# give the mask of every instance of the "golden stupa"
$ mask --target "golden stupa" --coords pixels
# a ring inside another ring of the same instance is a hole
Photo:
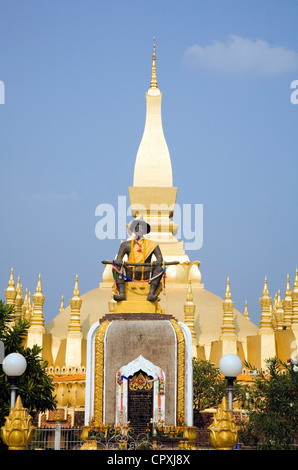
[[[276,355],[286,361],[296,349],[296,341],[298,334],[298,270],[292,291],[288,279],[284,301],[279,295],[273,303],[268,291],[266,278],[261,300],[261,320],[259,328],[250,320],[246,306],[243,313],[236,310],[232,298],[230,280],[223,280],[224,299],[205,289],[201,279],[200,260],[191,260],[185,251],[183,241],[179,242],[175,236],[179,227],[172,222],[177,190],[173,185],[172,164],[162,125],[161,102],[162,94],[157,86],[155,43],[154,42],[150,88],[146,94],[146,118],[144,131],[136,157],[133,180],[133,187],[128,187],[133,217],[142,217],[151,225],[151,231],[147,237],[157,241],[160,247],[165,261],[180,261],[178,265],[169,266],[166,272],[166,288],[160,295],[160,305],[164,312],[172,315],[179,321],[185,322],[191,330],[193,342],[192,349],[193,356],[211,361],[217,365],[223,354],[230,353],[238,354],[241,358],[260,368],[266,368],[266,359]],[[22,316],[31,320],[27,340],[28,347],[36,343],[43,347],[42,356],[49,362],[48,373],[53,375],[59,407],[75,410],[84,411],[84,400],[87,340],[88,333],[93,324],[116,308],[112,296],[113,277],[111,265],[106,265],[99,287],[83,294],[79,293],[79,279],[76,275],[73,296],[68,306],[64,307],[63,297],[60,310],[55,318],[45,326],[43,315],[44,296],[42,292],[41,276],[39,275],[36,291],[32,297],[33,304],[27,291],[24,299],[20,279],[15,287],[13,269],[5,292],[7,304],[15,305],[15,318]]]

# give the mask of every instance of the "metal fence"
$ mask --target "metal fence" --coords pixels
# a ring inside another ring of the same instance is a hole
[[[83,442],[81,438],[82,431],[82,427],[64,427],[59,424],[52,428],[44,427],[36,428],[34,437],[30,444],[29,449],[32,450],[77,450],[82,446]],[[207,449],[211,447],[209,441],[209,431],[201,429],[197,431],[197,446],[198,450],[203,448]]]
[[[36,428],[34,437],[30,444],[29,449],[32,450],[72,450],[80,448],[83,442],[81,438],[82,431],[82,427],[63,427],[59,424],[52,428]]]

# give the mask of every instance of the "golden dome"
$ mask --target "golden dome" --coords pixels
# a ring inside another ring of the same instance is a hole
[[[195,328],[197,341],[201,345],[205,345],[217,340],[221,334],[221,330],[223,314],[222,305],[223,299],[200,286],[192,285],[193,301],[196,306],[195,321]],[[89,330],[91,326],[105,315],[109,313],[109,308],[108,304],[112,294],[111,287],[99,287],[81,295],[82,303],[80,315],[83,335],[86,339]],[[166,284],[166,288],[160,295],[160,305],[165,310],[165,314],[171,314],[179,321],[184,321],[184,306],[186,299],[188,286],[186,283],[179,286],[176,284],[172,287]],[[70,319],[70,306],[68,306],[51,321],[46,326],[47,332],[60,339],[62,339],[66,336]],[[244,338],[251,335],[255,335],[258,331],[258,327],[254,324],[240,312],[234,309],[234,319],[236,334],[239,338]]]

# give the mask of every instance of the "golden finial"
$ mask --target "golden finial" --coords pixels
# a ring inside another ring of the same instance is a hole
[[[7,305],[14,305],[17,293],[15,287],[15,285],[13,273],[13,268],[11,268],[11,272],[9,280],[7,289],[5,291],[6,301]]]
[[[230,301],[231,299],[230,283],[229,276],[227,279],[227,283],[225,295],[225,300],[226,300]]]
[[[28,292],[28,288],[26,288],[25,292],[25,296],[24,301],[22,307],[22,312],[25,317],[26,311],[28,309],[29,303]]]
[[[290,287],[290,281],[289,274],[287,274],[287,281],[286,286],[285,297],[283,301],[284,317],[284,325],[286,329],[290,329],[291,328],[292,318],[292,312],[293,314],[292,307],[292,293]]]
[[[73,293],[73,297],[78,297],[80,296],[79,292],[78,277],[78,273],[76,276],[74,289]]]
[[[278,291],[276,299],[277,299],[276,301],[276,305],[278,308],[282,307],[282,303],[281,298],[280,289],[278,289]]]
[[[20,293],[21,288],[20,277],[21,276],[18,276],[17,281],[16,289],[17,293]]]
[[[291,298],[290,280],[289,275],[288,273],[287,276],[287,282],[286,286],[285,297],[289,296]]]
[[[11,268],[11,272],[10,277],[8,284],[8,288],[11,290],[14,289],[15,285],[13,272],[13,268]]]
[[[265,276],[265,278],[263,290],[263,297],[267,297],[269,296],[269,292],[267,282],[267,276]]]
[[[153,47],[152,64],[152,73],[151,77],[150,88],[158,88],[157,84],[156,69],[156,56],[155,47],[156,41],[154,37],[153,40]]]
[[[245,306],[243,316],[249,319],[249,315],[247,305],[247,300],[245,300]]]
[[[40,293],[41,295],[42,291],[41,278],[41,274],[39,274],[38,281],[36,289],[36,293]]]
[[[296,268],[295,280],[294,282],[293,291],[297,292],[298,290],[298,268]]]
[[[64,297],[62,294],[61,298],[61,302],[59,312],[60,314],[64,309]]]
[[[78,275],[76,275],[75,285],[74,287],[73,296],[70,300],[70,305],[71,311],[70,322],[68,327],[68,331],[69,333],[74,332],[80,332],[81,335],[80,313],[80,309],[82,304],[82,299],[80,298],[78,280]]]

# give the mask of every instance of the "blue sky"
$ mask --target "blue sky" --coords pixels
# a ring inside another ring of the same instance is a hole
[[[84,0],[42,1],[0,0],[0,79],[5,86],[5,104],[0,105],[1,210],[0,283],[3,298],[12,265],[23,286],[34,293],[40,272],[46,298],[44,308],[46,323],[58,313],[62,293],[67,305],[72,293],[77,272],[81,294],[98,286],[102,275],[101,259],[113,257],[118,248],[119,240],[99,241],[95,235],[95,208],[102,203],[116,204],[118,195],[128,196],[128,186],[132,185],[134,164],[145,121],[145,95],[150,83],[152,38],[156,36],[158,85],[163,93],[162,111],[164,131],[172,159],[174,185],[178,187],[177,204],[204,204],[204,242],[201,250],[189,252],[190,260],[201,260],[202,281],[207,289],[222,297],[225,291],[226,279],[230,277],[232,297],[238,310],[243,311],[246,299],[251,319],[259,325],[260,315],[259,297],[267,274],[269,291],[272,297],[279,288],[283,297],[288,272],[292,287],[298,259],[297,240],[298,225],[297,152],[298,106],[291,102],[291,82],[298,79],[298,2],[290,0],[228,1],[171,0],[149,1]]]

